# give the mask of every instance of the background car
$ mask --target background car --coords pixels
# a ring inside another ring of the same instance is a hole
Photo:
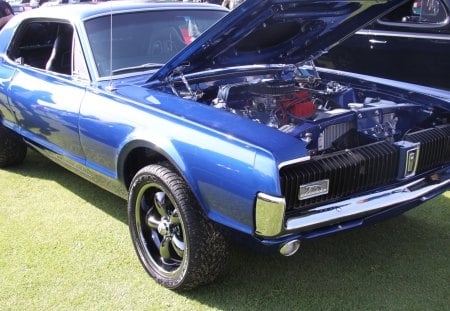
[[[79,5],[54,6],[27,11],[12,18],[0,33],[0,167],[21,164],[29,146],[71,171],[127,200],[130,235],[138,257],[147,273],[169,289],[187,290],[214,280],[225,267],[229,238],[267,252],[277,252],[284,256],[294,255],[304,241],[380,221],[402,213],[450,189],[450,93],[440,90],[389,80],[315,67],[313,60],[324,50],[353,33],[368,20],[376,18],[402,1],[263,0],[246,1],[231,12],[220,6],[207,4],[129,1]]]
[[[32,9],[32,7],[30,4],[30,0],[15,0],[13,1],[8,1],[13,10],[14,14],[18,14],[24,12],[24,11]]]
[[[450,89],[450,17],[449,13],[450,5],[450,0],[410,0],[390,13],[378,19],[332,49],[319,60],[318,64],[322,66],[383,77],[425,85],[446,89]]]

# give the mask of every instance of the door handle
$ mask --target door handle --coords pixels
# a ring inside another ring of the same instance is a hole
[[[385,44],[388,42],[385,40],[379,40],[375,39],[371,39],[370,38],[369,43],[374,44]]]

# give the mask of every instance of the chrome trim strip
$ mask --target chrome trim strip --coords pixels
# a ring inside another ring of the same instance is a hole
[[[255,233],[260,236],[265,237],[273,237],[279,235],[283,230],[283,223],[286,203],[284,197],[277,197],[273,196],[263,193],[258,193],[256,202],[255,215]]]
[[[282,162],[278,165],[278,169],[282,169],[280,168],[293,164],[309,161],[312,158],[309,156],[306,156],[299,158],[283,162]]]
[[[450,36],[446,34],[441,34],[419,33],[411,33],[391,31],[375,30],[364,29],[357,32],[355,34],[362,35],[383,36],[388,37],[392,37],[413,38],[422,39],[441,40],[450,41]]]
[[[285,232],[308,230],[336,223],[374,213],[398,204],[420,198],[440,188],[444,188],[450,185],[450,171],[448,171],[441,176],[444,180],[439,183],[429,182],[424,178],[418,180],[397,188],[384,191],[354,198],[343,201],[322,206],[310,210],[311,214],[305,216],[289,218],[286,223]],[[424,186],[418,185],[424,182],[428,183]]]

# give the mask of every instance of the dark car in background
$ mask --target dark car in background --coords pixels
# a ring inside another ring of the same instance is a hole
[[[446,89],[450,89],[450,20],[449,16],[450,0],[411,0],[382,17],[332,49],[319,60],[318,65],[348,71],[366,74]]]

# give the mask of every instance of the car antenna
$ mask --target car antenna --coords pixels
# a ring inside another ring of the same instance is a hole
[[[112,5],[112,1],[109,1],[110,5],[110,40],[109,49],[110,47],[109,54],[110,54],[109,57],[110,58],[109,63],[110,79],[109,84],[106,88],[108,91],[112,91],[111,92],[116,90],[116,88],[113,84],[112,78],[113,74],[112,65],[113,48],[112,43],[113,29],[112,31],[113,23],[113,18]]]

